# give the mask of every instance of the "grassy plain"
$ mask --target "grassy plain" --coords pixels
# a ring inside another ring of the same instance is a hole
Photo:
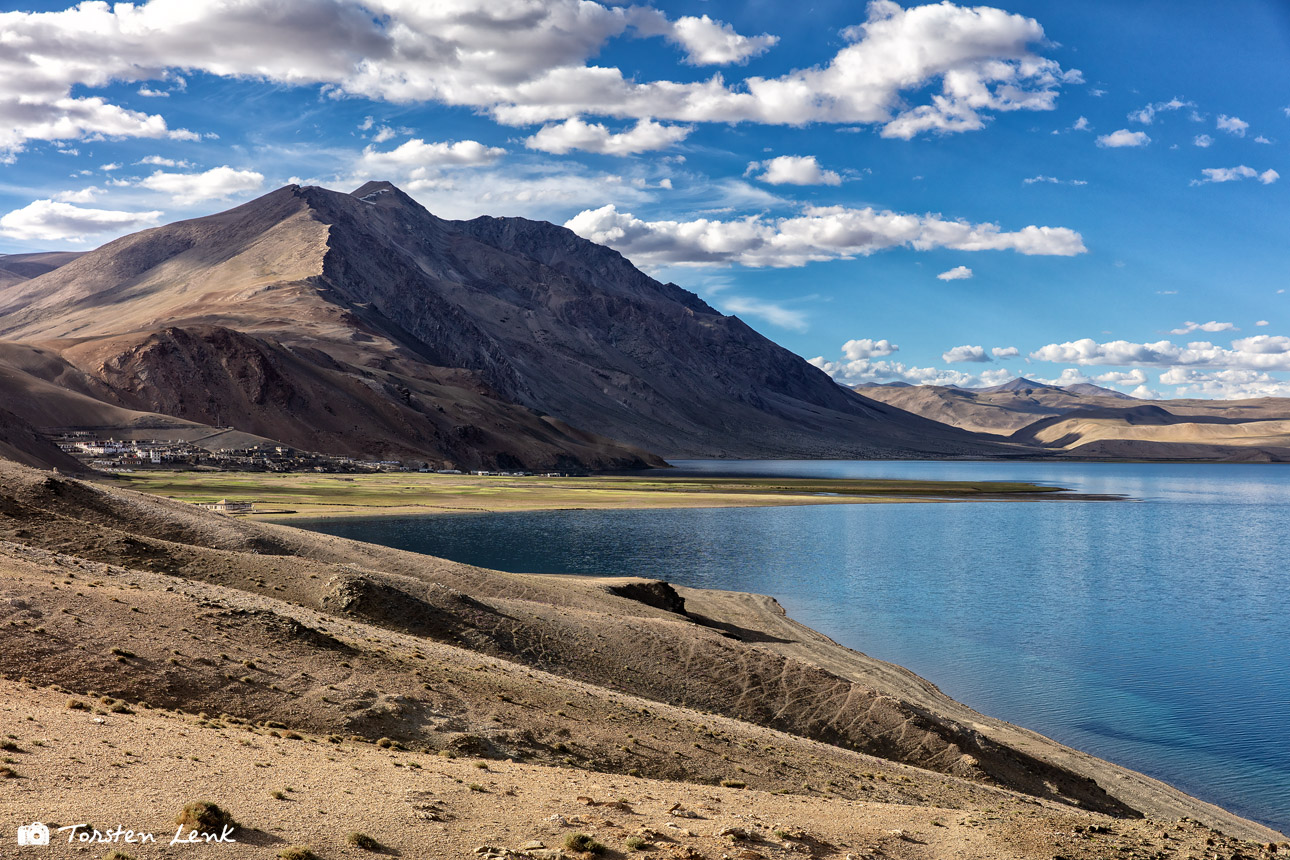
[[[258,514],[277,518],[429,513],[524,511],[562,509],[688,508],[785,505],[1038,498],[1060,498],[1065,490],[1020,482],[956,482],[853,479],[705,478],[654,476],[601,476],[570,478],[514,477],[396,473],[349,475],[302,473],[263,473],[150,471],[118,475],[112,479],[115,485],[189,502],[252,501]]]

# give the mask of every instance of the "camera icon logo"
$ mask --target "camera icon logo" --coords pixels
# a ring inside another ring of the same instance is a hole
[[[29,825],[19,826],[17,833],[17,841],[20,846],[48,846],[50,841],[50,832],[47,826],[39,822],[34,822]]]

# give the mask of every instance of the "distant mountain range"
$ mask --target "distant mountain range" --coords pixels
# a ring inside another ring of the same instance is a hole
[[[88,253],[0,256],[0,369],[16,418],[33,428],[159,428],[227,427],[303,449],[351,456],[421,460],[433,465],[616,468],[661,464],[658,454],[715,457],[917,457],[1005,455],[1025,448],[925,419],[842,388],[811,365],[683,289],[650,279],[616,252],[549,223],[489,216],[463,222],[437,218],[394,186],[378,181],[349,194],[290,185],[227,212],[135,233]]]
[[[1089,383],[1055,386],[1020,377],[1001,385],[973,390],[950,386],[864,385],[855,388],[866,396],[946,424],[977,432],[995,434],[1021,446],[1043,449],[1048,455],[1090,459],[1217,460],[1290,462],[1290,399],[1269,398],[1241,401],[1193,400],[1147,401]]]

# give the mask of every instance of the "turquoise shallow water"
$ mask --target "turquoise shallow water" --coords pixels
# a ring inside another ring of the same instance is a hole
[[[666,511],[579,511],[324,521],[300,525],[320,531],[516,572],[654,575],[687,585],[770,593],[797,619],[858,650],[906,666],[976,709],[1168,781],[1188,792],[1290,833],[1290,626],[1286,619],[1290,530],[1290,467],[1252,465],[1102,464],[870,461],[681,461],[679,473],[1027,480],[1132,497],[1134,502],[896,504]]]

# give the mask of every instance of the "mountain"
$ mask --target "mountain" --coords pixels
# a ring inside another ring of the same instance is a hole
[[[926,385],[905,388],[865,387],[858,389],[866,396],[947,424],[977,432],[999,434],[1020,445],[1064,457],[1156,460],[1253,460],[1278,462],[1290,460],[1290,398],[1265,398],[1242,401],[1192,400],[1145,401],[1088,383],[1059,387],[1019,378],[1003,385],[978,390]]]
[[[1290,462],[1290,403],[1283,402],[1277,413],[1281,416],[1248,421],[1216,414],[1178,415],[1168,411],[1164,404],[1147,404],[1133,407],[1080,409],[1037,421],[1016,432],[1011,438],[1019,442],[1054,449],[1079,457],[1129,459],[1219,459],[1243,461]]]
[[[974,389],[979,393],[985,394],[1004,393],[1030,393],[1034,391],[1058,391],[1063,390],[1061,387],[1038,382],[1022,377],[1017,377],[1010,381],[996,386]]]
[[[81,252],[44,252],[13,255],[0,255],[0,288],[34,278],[53,270],[79,257]]]
[[[1088,383],[1078,383],[1064,386],[1065,390],[1076,394],[1088,396],[1098,396],[1109,397],[1122,400],[1134,400],[1139,399],[1125,393]]]
[[[310,450],[477,465],[625,467],[660,463],[649,450],[674,455],[744,457],[837,457],[981,455],[1011,453],[1013,447],[941,425],[843,389],[819,370],[678,286],[652,280],[615,252],[550,223],[515,218],[439,219],[389,183],[369,183],[351,194],[290,185],[233,210],[132,234],[30,279],[0,288],[0,337],[45,349],[76,370],[101,400],[124,408],[241,430]]]

